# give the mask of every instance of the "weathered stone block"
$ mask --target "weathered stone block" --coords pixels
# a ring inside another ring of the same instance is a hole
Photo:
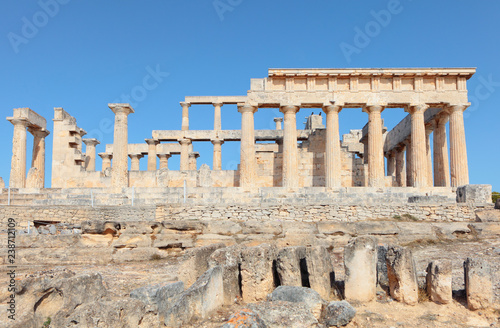
[[[241,261],[241,246],[232,246],[230,247],[222,248],[214,251],[210,257],[209,262],[210,267],[220,266],[223,271],[223,282],[224,300],[224,304],[229,305],[234,304],[237,298],[241,297],[241,291],[239,278]]]
[[[354,301],[367,302],[373,300],[376,295],[377,272],[376,268],[377,258],[376,240],[372,237],[359,237],[353,239],[345,246],[344,251],[345,281],[345,298],[349,301]]]
[[[252,247],[248,247],[242,250],[241,277],[242,275],[242,297],[245,302],[253,302],[265,300],[266,296],[274,290],[275,284],[275,278],[273,274],[273,265],[276,261],[277,251],[274,245],[264,244],[263,245]]]
[[[302,246],[298,246],[294,247],[286,247],[282,249],[278,252],[276,264],[278,276],[279,276],[281,285],[288,286],[303,286],[302,278],[307,272],[305,260],[306,254],[306,248]]]
[[[492,186],[484,184],[478,184],[474,185],[470,184],[469,185],[465,185],[457,187],[456,194],[457,194],[456,199],[457,203],[491,203]]]
[[[437,261],[430,262],[427,268],[426,284],[427,292],[433,302],[440,304],[447,304],[452,302],[452,264],[451,260],[441,260]]]
[[[259,315],[259,316],[265,323],[268,328],[281,328],[285,327],[294,328],[302,328],[306,327],[311,328],[317,328],[321,327],[318,321],[304,304],[279,301],[275,301],[273,302],[263,302],[247,305],[251,310]]]
[[[302,303],[309,309],[316,319],[320,319],[325,302],[317,292],[310,288],[293,286],[279,286],[268,296],[268,300],[273,301],[283,301],[297,303]]]
[[[138,288],[130,292],[130,297],[137,299],[148,305],[157,307],[161,303],[167,303],[162,306],[166,306],[171,299],[181,294],[184,290],[184,285],[182,281],[170,283],[150,285]]]
[[[417,304],[418,300],[418,289],[417,278],[414,260],[410,249],[397,246],[389,246],[386,257],[390,294],[394,299],[409,305]]]
[[[332,286],[334,283],[335,278],[331,254],[328,251],[325,246],[313,246],[306,248],[306,258],[307,270],[310,286],[314,290],[325,300],[329,300],[333,297],[332,292]]]
[[[209,259],[212,253],[216,250],[225,247],[225,245],[221,243],[206,246],[192,249],[186,252],[186,253],[183,257],[183,262],[179,266],[178,274],[179,280],[183,281],[186,286],[191,286],[204,272],[208,270],[209,266]]]
[[[471,310],[477,310],[487,308],[492,304],[493,296],[493,287],[491,275],[491,270],[489,264],[482,260],[467,258],[464,264],[464,274],[465,288],[468,308]]]
[[[258,314],[248,309],[244,309],[235,313],[230,316],[228,321],[220,328],[246,328],[244,327],[253,328],[267,328],[267,327],[263,320],[259,316]]]

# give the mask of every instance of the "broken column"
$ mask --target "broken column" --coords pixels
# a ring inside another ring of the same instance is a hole
[[[386,257],[389,283],[390,295],[396,300],[409,305],[414,305],[418,303],[418,289],[417,278],[414,260],[410,249],[397,246],[389,246]]]
[[[196,171],[197,169],[197,158],[201,156],[200,155],[198,152],[193,152],[189,153],[189,170],[193,170]]]
[[[89,138],[87,139],[82,139],[83,143],[85,143],[86,147],[86,154],[85,167],[86,171],[95,171],[96,163],[96,145],[100,144],[100,143],[97,139],[93,138]]]
[[[476,310],[488,308],[492,304],[493,298],[493,286],[491,276],[491,272],[489,264],[482,260],[467,258],[464,264],[464,273],[465,289],[468,308],[471,310]]]
[[[128,104],[109,104],[109,107],[115,114],[114,136],[113,143],[113,154],[112,177],[112,186],[121,188],[128,187],[128,116],[130,113],[134,113],[134,109]]]
[[[303,267],[305,264],[306,248],[303,246],[297,246],[293,247],[286,247],[282,249],[278,252],[276,263],[277,271],[280,281],[281,285],[288,286],[303,286],[302,276],[304,275],[303,271],[307,268],[301,268],[301,260]]]
[[[306,247],[306,259],[308,275],[310,287],[317,292],[323,299],[328,300],[332,299],[332,291],[331,287],[334,282],[334,272],[330,252],[323,246]]]
[[[369,237],[358,237],[350,240],[344,248],[345,282],[345,300],[352,301],[368,302],[374,299],[376,295],[377,273],[376,267],[377,259],[377,251],[375,238]]]
[[[440,304],[447,304],[452,302],[452,264],[451,260],[440,260],[436,261],[432,261],[427,268],[426,284],[427,292],[433,302]]]
[[[101,157],[102,161],[102,167],[101,171],[104,172],[106,169],[111,168],[111,160],[113,157],[113,155],[108,153],[99,153],[98,155]]]
[[[242,294],[243,301],[247,303],[262,301],[266,299],[267,295],[273,291],[275,287],[273,272],[273,262],[276,258],[276,250],[274,246],[266,244],[253,247],[248,247],[242,250],[241,256],[242,260],[241,264]]]

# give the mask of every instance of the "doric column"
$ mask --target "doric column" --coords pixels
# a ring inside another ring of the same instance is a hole
[[[180,171],[189,170],[189,157],[191,141],[192,140],[188,139],[183,138],[185,139],[180,139],[178,140],[181,146],[180,167]]]
[[[221,146],[224,142],[223,140],[219,139],[213,139],[211,141],[213,145],[213,170],[221,170]]]
[[[45,182],[45,154],[46,142],[45,138],[51,133],[44,129],[34,129],[28,128],[29,132],[33,135],[34,139],[33,140],[32,163],[31,167],[36,167],[37,171],[38,178],[34,180],[39,185],[29,186],[35,188],[44,188]]]
[[[371,187],[385,187],[385,182],[384,178],[385,174],[383,148],[383,138],[381,113],[384,109],[384,107],[380,105],[367,105],[362,109],[369,114],[368,135],[368,185]]]
[[[450,172],[448,152],[447,138],[446,131],[446,124],[448,120],[448,114],[443,114],[435,120],[435,128],[433,138],[434,166],[434,185],[438,187],[450,187]]]
[[[111,160],[113,157],[113,155],[108,153],[101,153],[97,154],[102,158],[102,171],[103,173],[106,169],[111,167]]]
[[[189,107],[192,105],[189,103],[185,102],[181,102],[182,110],[182,125],[181,130],[189,130]]]
[[[325,186],[328,188],[332,188],[341,187],[341,158],[339,132],[339,120],[338,115],[342,108],[341,106],[330,105],[332,106],[324,106],[323,110],[326,114],[326,136],[325,157],[326,163],[325,167],[326,171],[325,178]]]
[[[157,154],[157,155],[160,160],[160,169],[168,169],[168,161],[169,159],[172,155],[170,153],[167,153],[163,154]]]
[[[217,131],[221,130],[221,108],[223,105],[223,103],[213,103],[214,109],[214,130]]]
[[[410,138],[404,142],[406,150],[405,152],[406,156],[406,186],[408,187],[412,187],[413,185],[412,161],[412,152],[411,148],[412,148],[411,140]]]
[[[297,188],[299,183],[298,176],[298,159],[297,140],[296,113],[301,109],[297,106],[283,106],[279,109],[284,115],[284,126],[283,149],[283,179],[282,186],[289,188]]]
[[[426,143],[427,168],[427,186],[433,186],[433,169],[431,144],[430,139],[430,135],[433,131],[434,130],[434,126],[431,122],[431,124],[425,125]]]
[[[411,167],[413,183],[412,184],[413,187],[424,187],[428,186],[428,182],[427,175],[428,171],[427,166],[426,139],[425,133],[424,114],[426,110],[429,106],[425,104],[421,104],[417,105],[410,105],[406,110],[411,114],[411,139],[412,163]]]
[[[469,184],[468,165],[464,125],[463,112],[469,105],[452,105],[447,108],[449,115],[450,145],[450,160],[451,182],[451,186],[454,187]]]
[[[140,169],[140,159],[144,157],[143,156],[142,154],[130,154],[128,155],[131,159],[131,171],[139,171]]]
[[[110,109],[115,113],[114,138],[113,143],[113,154],[112,177],[112,187],[128,187],[128,115],[135,112],[129,104],[109,104]]]
[[[238,110],[242,115],[241,131],[240,170],[240,187],[241,187],[247,190],[254,186],[255,182],[256,169],[255,146],[254,118],[254,114],[257,110],[257,107],[244,104],[238,104]]]
[[[395,150],[394,150],[387,152],[387,176],[395,176],[396,170],[396,165]]]
[[[145,141],[148,145],[148,171],[155,171],[157,168],[157,153],[156,146],[160,143],[159,140],[151,139],[145,139]]]
[[[82,139],[83,143],[85,143],[86,147],[86,154],[85,167],[86,171],[95,171],[96,163],[96,145],[100,144],[100,142],[96,139],[94,138],[90,138],[92,139]]]
[[[279,118],[274,118],[274,121],[276,125],[276,130],[282,130],[282,126],[283,118],[281,117],[277,117]]]
[[[197,158],[200,157],[200,154],[196,152],[193,152],[189,153],[189,170],[197,170]]]
[[[398,146],[396,149],[396,181],[398,186],[401,187],[406,187],[406,175],[405,154],[405,147],[403,144],[402,146]]]
[[[6,119],[11,122],[14,126],[14,132],[12,142],[12,155],[10,176],[9,187],[14,188],[24,188],[26,180],[26,155],[27,133],[26,129],[29,123],[26,119],[23,119],[10,117]]]

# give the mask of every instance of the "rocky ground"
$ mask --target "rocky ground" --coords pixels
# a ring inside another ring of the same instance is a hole
[[[437,259],[451,259],[453,263],[453,280],[454,300],[452,304],[444,305],[438,305],[429,301],[427,296],[422,293],[419,304],[414,306],[405,305],[391,300],[381,289],[378,293],[378,300],[364,304],[352,304],[357,312],[355,318],[345,327],[500,327],[500,259],[500,240],[474,241],[466,240],[451,242],[439,243],[423,241],[405,246],[412,248],[415,257],[417,270],[419,274],[419,283],[423,284],[425,277],[425,269],[430,261]],[[110,298],[115,300],[128,298],[131,291],[139,287],[158,283],[173,282],[177,280],[180,255],[174,253],[167,259],[119,264],[70,266],[57,268],[40,266],[25,267],[19,266],[17,270],[17,280],[36,271],[51,269],[68,269],[78,274],[92,274],[98,272],[102,275],[103,283],[107,290]],[[490,309],[471,312],[467,308],[463,292],[464,284],[462,263],[467,257],[482,258],[488,261],[492,268],[495,296],[495,305]],[[230,315],[249,306],[240,302],[231,306],[224,306],[206,320],[196,322],[185,327],[209,328],[220,327],[229,319]],[[337,280],[342,280],[344,272],[342,254],[343,249],[335,250],[334,266]],[[8,284],[7,268],[2,266],[0,278],[0,296],[5,295]],[[5,301],[0,304],[1,322],[7,322]]]

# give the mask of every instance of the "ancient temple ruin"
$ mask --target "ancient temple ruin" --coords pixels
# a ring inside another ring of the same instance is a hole
[[[75,118],[61,108],[54,108],[54,122],[51,188],[76,189],[163,188],[238,188],[238,192],[254,192],[272,187],[290,194],[307,187],[314,192],[335,193],[362,192],[363,188],[381,188],[387,192],[394,192],[395,188],[405,188],[404,193],[452,195],[455,187],[467,185],[469,181],[463,114],[469,105],[466,82],[475,72],[475,68],[398,68],[394,69],[270,69],[267,78],[252,79],[250,89],[245,96],[188,96],[182,102],[182,124],[180,130],[154,130],[151,137],[138,144],[128,144],[128,116],[135,111],[129,104],[109,104],[109,108],[115,113],[114,141],[98,154],[102,161],[102,171],[96,171],[96,147],[100,142],[96,139],[85,139],[85,130],[79,127]],[[14,109],[14,116],[7,118],[14,126],[12,167],[9,187],[14,188],[44,188],[45,138],[48,134],[45,120],[29,108]],[[339,138],[339,113],[345,108],[360,108],[370,116],[367,124]],[[214,106],[214,126],[212,130],[191,130],[189,123],[189,107],[207,104]],[[224,143],[238,141],[241,145],[240,162],[236,170],[222,170],[221,159]],[[241,115],[241,130],[224,130],[221,125],[221,108],[225,105],[236,105]],[[276,128],[268,130],[254,130],[254,117],[269,108],[278,108],[284,116],[275,118]],[[213,163],[211,171],[206,165],[197,170],[198,153],[193,151],[193,142],[208,142],[213,143]],[[380,113],[388,108],[399,108],[409,114],[389,132],[384,126]],[[26,127],[35,137],[32,170],[26,180]],[[326,114],[309,116],[304,130],[297,130],[296,114],[300,109],[320,109]],[[171,170],[168,166],[169,157],[180,155],[180,170]],[[147,157],[147,171],[141,171],[139,164],[142,157]],[[446,129],[449,123],[449,146]]]

